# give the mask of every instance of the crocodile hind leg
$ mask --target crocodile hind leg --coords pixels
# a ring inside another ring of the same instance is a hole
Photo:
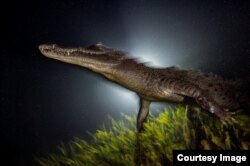
[[[170,89],[171,92],[176,94],[188,97],[195,99],[198,105],[205,110],[206,110],[213,114],[221,119],[223,119],[227,118],[228,114],[227,113],[217,102],[212,99],[212,96],[208,96],[210,95],[208,93],[197,86],[193,84],[182,80],[177,80],[179,81],[175,81]]]

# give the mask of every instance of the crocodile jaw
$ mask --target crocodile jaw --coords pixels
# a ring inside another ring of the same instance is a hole
[[[110,68],[120,63],[120,59],[119,56],[115,56],[110,53],[103,50],[94,50],[82,48],[63,48],[55,44],[43,44],[38,46],[41,53],[45,56],[49,58],[55,59],[60,61],[72,64],[81,66],[89,69],[102,74],[108,73],[110,72]]]

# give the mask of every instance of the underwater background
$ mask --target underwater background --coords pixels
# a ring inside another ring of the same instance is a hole
[[[154,161],[156,165],[172,162],[171,149],[249,149],[249,130],[246,126],[249,122],[248,110],[237,112],[235,116],[239,123],[223,124],[205,111],[187,112],[186,105],[178,106],[167,103],[156,103],[151,108],[151,115],[147,124],[145,132],[137,136],[135,131],[135,116],[138,110],[138,99],[134,93],[114,84],[87,70],[47,59],[39,53],[38,45],[44,43],[57,43],[64,46],[73,47],[83,47],[100,41],[108,46],[129,52],[132,57],[137,57],[144,61],[149,61],[150,66],[163,67],[178,65],[186,69],[195,69],[207,73],[211,72],[219,75],[227,79],[249,81],[250,73],[250,25],[249,21],[250,13],[247,1],[228,0],[220,1],[173,1],[127,0],[121,1],[109,0],[105,1],[97,0],[68,0],[54,1],[45,0],[37,1],[8,2],[2,6],[5,10],[2,16],[2,45],[0,60],[1,65],[0,98],[0,148],[2,165],[52,165],[58,162],[62,165],[89,165],[99,163],[104,164],[133,165],[136,139],[142,140],[141,145],[145,151],[138,158],[149,165]]]

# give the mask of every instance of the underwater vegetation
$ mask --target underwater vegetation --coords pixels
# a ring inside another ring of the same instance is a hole
[[[250,129],[248,125],[250,121],[250,117],[243,112],[239,112],[233,116],[237,121],[237,123],[222,123],[217,119],[203,111],[199,110],[190,112],[186,106],[179,106],[173,109],[165,109],[157,115],[149,115],[148,120],[144,125],[145,130],[141,133],[136,133],[136,120],[135,116],[122,115],[122,120],[115,120],[110,118],[111,124],[110,128],[104,127],[92,134],[92,141],[88,142],[83,139],[75,138],[73,141],[66,145],[60,144],[58,153],[50,154],[44,158],[38,158],[37,161],[41,166],[125,166],[132,166],[136,165],[136,160],[140,160],[144,161],[139,165],[152,166],[171,165],[172,159],[172,150],[201,149],[207,150],[216,149],[222,150],[237,149],[250,149]],[[140,147],[138,151],[138,146]]]

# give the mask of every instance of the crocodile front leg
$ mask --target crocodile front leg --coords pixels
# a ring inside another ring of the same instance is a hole
[[[149,107],[151,102],[142,98],[140,98],[140,107],[137,117],[137,128],[138,132],[141,132],[143,129],[143,124],[145,121],[148,115],[149,111]]]

